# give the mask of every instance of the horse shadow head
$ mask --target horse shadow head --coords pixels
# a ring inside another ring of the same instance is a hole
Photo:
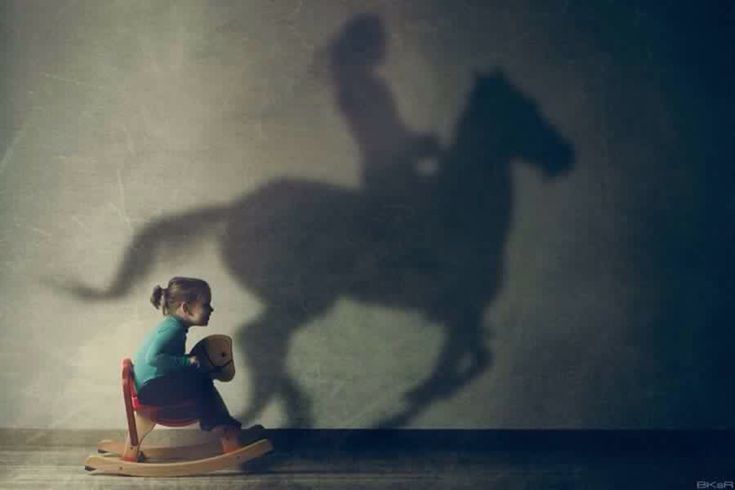
[[[458,124],[454,143],[455,155],[461,161],[451,160],[447,162],[464,170],[469,166],[484,165],[488,163],[506,164],[518,159],[540,168],[544,176],[550,178],[563,175],[571,169],[575,158],[573,146],[541,112],[537,103],[509,81],[499,69],[486,73],[476,71],[473,85],[468,95],[465,108]]]

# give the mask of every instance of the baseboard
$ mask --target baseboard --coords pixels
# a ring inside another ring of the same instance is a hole
[[[456,453],[477,451],[518,452],[537,452],[541,453],[562,452],[621,454],[639,453],[704,456],[711,454],[721,456],[728,454],[735,455],[735,431],[725,430],[472,430],[403,429],[397,430],[347,429],[268,429],[267,435],[279,450],[305,452],[310,450],[341,452],[380,451],[406,451],[410,452],[445,451]],[[101,439],[115,439],[124,437],[124,430],[18,429],[0,427],[0,446],[93,446]],[[200,432],[194,425],[192,429],[176,429],[156,430],[145,440],[149,444],[189,444],[214,438],[212,434]]]

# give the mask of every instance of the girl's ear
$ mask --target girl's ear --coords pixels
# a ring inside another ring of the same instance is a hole
[[[183,310],[187,315],[190,314],[191,310],[188,304],[189,303],[183,302],[181,304]]]

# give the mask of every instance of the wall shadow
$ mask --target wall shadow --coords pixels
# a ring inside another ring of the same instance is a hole
[[[89,301],[123,296],[147,274],[158,252],[172,245],[186,250],[186,239],[195,231],[219,240],[222,258],[233,278],[266,306],[258,317],[240,326],[235,341],[245,355],[249,373],[251,397],[241,422],[250,423],[273,401],[282,401],[289,427],[311,427],[314,423],[310,397],[286,370],[291,342],[299,328],[330,309],[340,297],[349,297],[361,302],[419,311],[443,328],[444,341],[431,370],[405,394],[405,403],[375,425],[379,427],[404,427],[436,401],[454,396],[491,365],[492,358],[482,314],[494,300],[503,282],[504,250],[512,218],[512,161],[520,160],[536,166],[548,177],[560,176],[571,169],[575,155],[571,144],[544,118],[536,103],[514,86],[500,71],[476,75],[449,146],[441,148],[435,135],[412,132],[401,119],[389,87],[376,71],[386,54],[384,27],[380,18],[369,14],[352,18],[332,41],[330,64],[336,102],[361,153],[362,185],[357,191],[319,182],[285,178],[273,181],[227,205],[187,211],[150,222],[136,233],[111,284],[101,290],[72,282],[63,285],[64,290]],[[421,167],[428,159],[433,159],[433,166]]]

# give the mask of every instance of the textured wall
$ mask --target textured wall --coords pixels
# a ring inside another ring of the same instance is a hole
[[[192,328],[190,342],[213,331],[235,338],[238,376],[220,389],[234,414],[275,427],[425,427],[512,428],[733,427],[732,368],[727,361],[731,331],[733,197],[733,14],[731,2],[647,7],[620,2],[386,1],[66,1],[5,1],[0,4],[0,294],[0,427],[102,428],[123,426],[118,360],[129,355],[160,314],[147,303],[151,288],[175,275],[201,276],[211,282],[216,310],[208,329]]]

